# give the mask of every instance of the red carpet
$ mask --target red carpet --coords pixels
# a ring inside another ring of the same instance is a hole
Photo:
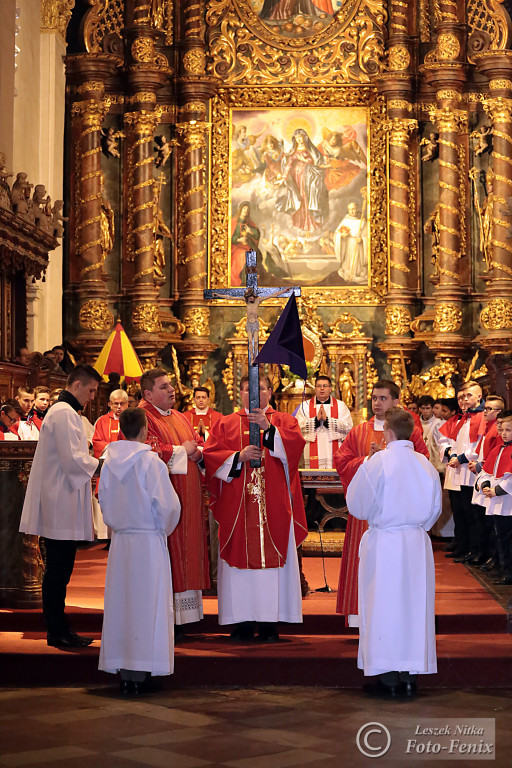
[[[226,628],[219,628],[217,621],[217,600],[207,596],[204,601],[205,616],[202,622],[188,627],[189,639],[176,649],[175,675],[165,685],[248,685],[267,684],[334,685],[344,687],[360,687],[363,677],[356,665],[358,639],[357,630],[345,629],[343,619],[335,614],[335,593],[312,592],[303,602],[304,621],[302,625],[281,625],[281,643],[269,645],[252,644],[234,645],[226,638]],[[509,687],[512,679],[512,637],[506,633],[506,613],[478,583],[464,566],[452,563],[436,551],[436,612],[438,675],[422,677],[422,687]],[[45,685],[75,683],[87,684],[112,681],[112,677],[97,670],[102,617],[103,587],[107,553],[99,546],[79,552],[72,581],[68,590],[67,612],[76,631],[93,635],[96,639],[94,645],[84,650],[67,652],[47,647],[40,611],[0,611],[0,652],[2,656],[2,681],[4,685]],[[324,585],[321,558],[303,558],[304,572],[312,590]],[[339,558],[326,558],[325,565],[328,584],[336,590],[339,571]]]

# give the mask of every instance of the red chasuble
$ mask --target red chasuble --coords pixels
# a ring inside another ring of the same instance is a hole
[[[345,616],[358,614],[358,579],[359,547],[361,539],[368,526],[366,521],[357,519],[349,514],[347,524],[343,548],[338,589],[336,611],[340,614]],[[340,449],[333,458],[334,464],[340,476],[345,492],[359,467],[369,453],[372,441],[384,445],[384,436],[382,431],[374,431],[374,417],[367,421],[352,428]],[[415,426],[411,438],[415,450],[429,458],[429,452],[423,440],[422,431]]]
[[[183,413],[183,414],[189,422],[196,433],[195,437],[199,445],[205,444],[204,437],[199,435],[197,432],[200,421],[202,421],[208,434],[210,432],[213,424],[222,417],[222,414],[210,408],[208,408],[207,414],[197,414],[194,408]]]
[[[257,569],[281,567],[286,563],[290,526],[293,517],[295,539],[297,546],[307,537],[307,526],[298,470],[299,463],[305,444],[296,419],[287,413],[277,412],[270,407],[265,412],[268,419],[279,431],[287,456],[290,486],[289,493],[283,462],[271,455],[268,449],[263,448],[262,461],[262,485],[258,484],[258,470],[253,470],[248,462],[243,462],[240,476],[227,483],[218,481],[214,476],[220,467],[236,452],[240,451],[249,444],[249,423],[244,409],[218,420],[213,426],[203,452],[211,498],[210,506],[219,526],[219,537],[220,555],[230,566],[242,569]],[[262,502],[258,503],[260,491]]]
[[[94,457],[99,458],[108,443],[118,441],[120,428],[118,419],[116,419],[112,413],[107,413],[99,418],[95,425],[95,430],[92,441],[93,445]]]
[[[167,539],[171,556],[171,566],[174,592],[184,592],[188,590],[203,590],[209,587],[207,544],[200,471],[195,462],[187,461],[188,470],[186,475],[170,474],[170,478],[180,500],[181,506],[180,520],[175,530]],[[173,454],[173,447],[195,438],[192,427],[182,414],[175,410],[171,411],[170,415],[163,415],[149,403],[142,399],[139,407],[145,408],[148,421],[148,444],[152,445],[166,464]]]

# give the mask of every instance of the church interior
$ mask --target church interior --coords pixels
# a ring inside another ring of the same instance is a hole
[[[247,369],[245,253],[255,251],[258,286],[275,292],[295,287],[309,379],[303,380],[284,366],[266,364],[278,410],[293,413],[305,394],[312,396],[316,374],[327,374],[357,424],[369,418],[372,387],[379,378],[393,379],[406,407],[421,397],[454,398],[464,381],[474,380],[512,406],[512,3],[508,0],[32,0],[1,0],[0,47],[0,401],[14,397],[19,386],[64,387],[65,375],[43,353],[61,344],[76,362],[94,363],[118,321],[122,324],[145,370],[160,365],[171,375],[179,410],[190,408],[195,386],[207,387],[213,407],[226,415],[239,407],[239,384]],[[222,742],[216,761],[199,750],[180,753],[178,765],[330,765],[344,753],[318,733],[337,706],[357,732],[350,698],[335,700],[329,686],[358,687],[356,633],[336,624],[332,596],[313,594],[300,638],[242,660],[215,640],[214,599],[205,611],[210,648],[201,638],[177,651],[177,702],[168,690],[151,712],[139,702],[122,712],[186,726],[191,740],[209,737],[215,707],[222,735],[233,725],[224,687],[233,685],[246,719],[237,723],[237,739],[249,739],[248,728],[281,728],[269,753],[255,740],[245,758]],[[12,523],[21,508],[34,447],[1,442],[0,639],[8,667],[0,699],[36,728],[82,724],[65,713],[99,705],[108,717],[119,713],[99,697],[94,705],[65,692],[44,725],[36,698],[28,706],[21,686],[98,685],[97,648],[67,655],[43,647],[37,621],[41,571],[36,542],[18,534]],[[413,702],[413,714],[441,717],[458,706],[461,715],[495,717],[502,746],[511,741],[503,722],[511,709],[510,589],[493,589],[471,569],[447,570],[436,552],[436,572],[442,575],[437,628],[442,660],[432,699]],[[57,734],[37,736],[41,760],[10,740],[5,765],[168,765],[171,739],[143,740],[139,726],[110,752],[106,742],[92,759],[84,741],[61,753]],[[79,624],[96,635],[101,631],[101,583],[106,565],[95,550],[82,552],[71,602]],[[295,694],[262,692],[259,706],[242,692],[258,685],[316,686],[308,730],[300,731],[311,702],[306,686],[296,698],[299,716],[286,736]],[[287,300],[272,295],[259,307],[259,344],[265,343]],[[327,577],[318,557],[303,559],[310,586],[336,581],[340,556],[326,557]],[[373,709],[358,696],[357,717],[393,717],[391,704]],[[106,410],[106,383],[88,413],[91,422]],[[444,690],[472,686],[500,691],[459,696]],[[187,685],[216,687],[216,694],[184,696]],[[350,731],[351,765],[366,765]],[[8,732],[10,721],[0,715],[0,728]]]

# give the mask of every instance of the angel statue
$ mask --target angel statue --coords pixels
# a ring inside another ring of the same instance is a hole
[[[434,161],[438,156],[439,151],[438,142],[438,134],[431,132],[428,137],[423,137],[420,142],[420,146],[425,146],[426,148],[424,153],[422,156],[422,162],[427,162]]]
[[[125,137],[125,133],[122,131],[118,131],[113,127],[109,127],[107,130],[101,129],[101,145],[103,154],[107,157],[113,157],[118,158],[120,157],[119,144],[119,139]]]
[[[155,136],[154,140],[158,148],[154,151],[157,153],[157,157],[155,159],[155,166],[158,168],[162,168],[167,162],[171,156],[172,152],[173,143],[170,142],[164,134],[159,136]]]

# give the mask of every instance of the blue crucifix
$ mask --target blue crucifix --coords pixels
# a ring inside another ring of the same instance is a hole
[[[252,411],[260,406],[259,391],[259,366],[252,364],[259,352],[259,323],[258,310],[259,306],[264,300],[280,296],[288,297],[293,293],[297,296],[302,295],[299,287],[274,288],[258,286],[257,265],[257,252],[249,249],[246,253],[246,287],[226,289],[204,290],[204,299],[224,298],[233,299],[243,299],[246,303],[247,319],[246,323],[248,350],[249,402],[249,410]],[[260,428],[256,423],[250,423],[250,444],[260,447]],[[259,466],[259,461],[251,461],[251,467]]]

